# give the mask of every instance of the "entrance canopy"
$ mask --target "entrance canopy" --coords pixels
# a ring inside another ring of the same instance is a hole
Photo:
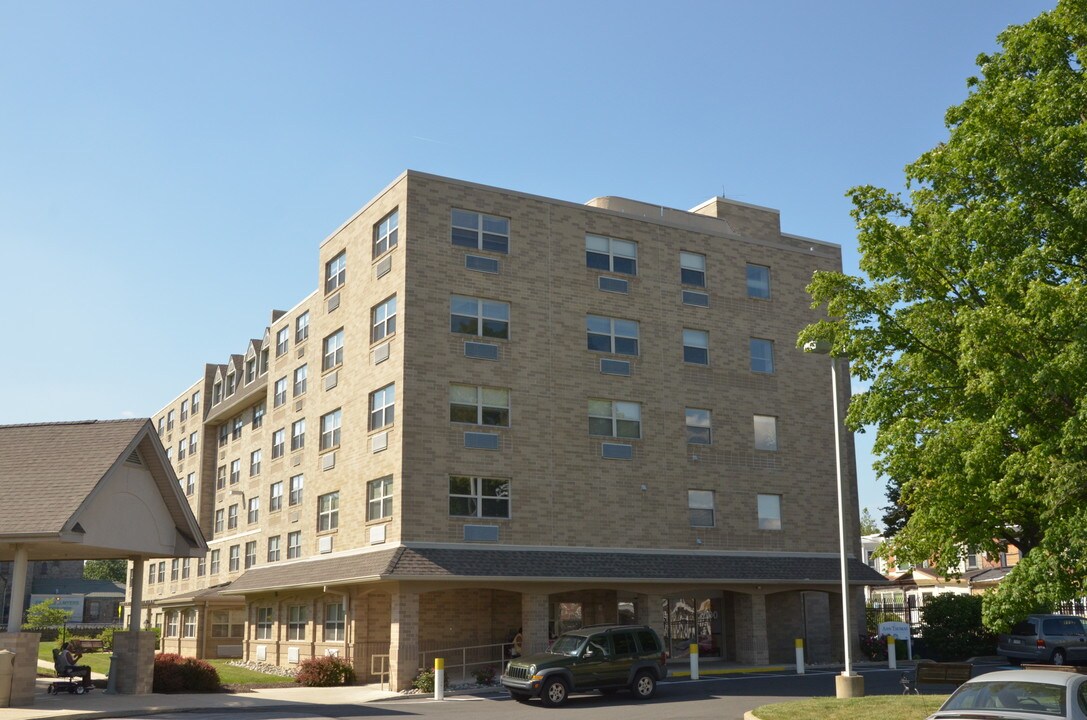
[[[0,560],[13,560],[18,550],[27,560],[108,559],[144,557],[201,557],[208,548],[150,419],[131,419],[0,426]]]

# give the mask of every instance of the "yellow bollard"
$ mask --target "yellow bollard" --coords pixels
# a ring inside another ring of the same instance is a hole
[[[896,646],[896,639],[893,635],[888,635],[887,638],[888,662],[889,663],[888,667],[892,670],[897,669]]]
[[[692,680],[699,680],[699,648],[697,643],[692,643],[690,646],[690,676]]]
[[[436,700],[444,700],[444,683],[445,679],[444,658],[435,658],[434,665],[434,696]]]
[[[803,638],[795,638],[795,651],[797,674],[805,674],[804,657],[804,642]]]

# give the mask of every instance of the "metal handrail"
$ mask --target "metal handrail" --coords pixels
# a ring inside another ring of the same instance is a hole
[[[443,658],[445,662],[445,669],[448,677],[452,676],[452,670],[459,667],[461,680],[467,680],[469,673],[469,668],[492,665],[496,665],[499,674],[512,648],[514,643],[499,643],[486,645],[469,646],[420,651],[419,655],[420,667],[424,669],[432,667],[434,658]],[[470,651],[477,651],[472,653],[473,659],[469,660]],[[458,658],[461,662],[455,662]]]
[[[381,655],[375,654],[371,656],[371,665],[370,674],[378,676],[381,684],[381,689],[385,690],[390,675],[389,668],[389,654]],[[378,668],[374,668],[376,660],[381,660]]]

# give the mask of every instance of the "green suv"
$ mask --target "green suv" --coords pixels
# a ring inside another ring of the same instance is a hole
[[[661,641],[654,630],[646,626],[614,625],[596,625],[568,632],[558,637],[546,652],[511,660],[500,680],[516,701],[525,702],[538,695],[545,706],[554,707],[564,704],[570,692],[598,689],[607,694],[628,687],[637,699],[647,699],[654,695],[658,681],[667,676],[666,658]]]

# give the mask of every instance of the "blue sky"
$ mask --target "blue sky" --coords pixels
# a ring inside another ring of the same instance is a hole
[[[615,194],[685,209],[718,194],[780,209],[784,231],[842,244],[847,272],[856,272],[855,235],[844,194],[850,186],[870,183],[901,190],[903,166],[944,138],[943,111],[964,98],[977,53],[996,49],[996,33],[1055,5],[1027,0],[610,2],[552,0],[536,2],[15,2],[0,0],[0,294],[7,312],[0,364],[0,423],[150,415],[198,377],[204,362],[222,362],[268,325],[270,309],[291,307],[317,286],[317,243],[406,167],[578,202]],[[870,435],[857,437],[861,504],[881,516],[883,485],[871,472]]]

